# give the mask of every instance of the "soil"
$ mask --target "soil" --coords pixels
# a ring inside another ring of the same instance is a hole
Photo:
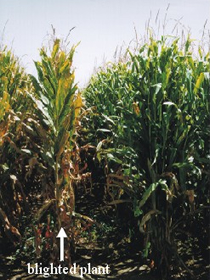
[[[117,212],[111,207],[107,207],[102,200],[96,202],[94,196],[86,195],[79,198],[76,211],[96,219],[103,227],[99,229],[95,228],[91,229],[90,238],[84,238],[76,248],[76,252],[74,256],[73,262],[76,262],[78,266],[85,267],[89,262],[93,267],[110,265],[110,273],[106,275],[84,275],[84,280],[105,279],[128,280],[156,280],[160,279],[155,273],[152,268],[152,263],[150,259],[146,260],[142,258],[142,253],[138,243],[142,240],[137,240],[133,241],[129,236],[129,226],[125,224],[121,224],[121,220],[117,219]],[[172,269],[173,275],[169,279],[188,279],[206,280],[210,279],[209,250],[201,235],[198,239],[199,231],[199,227],[195,231],[195,236],[190,236],[187,232],[180,233],[178,245],[179,252],[186,266],[193,272],[191,276],[183,267]],[[28,275],[27,268],[26,264],[29,260],[22,260],[14,257],[14,253],[9,246],[4,252],[0,254],[0,280],[17,280],[40,279],[46,279],[40,275]],[[79,273],[73,276],[63,276],[55,277],[51,276],[47,279],[80,279]],[[0,238],[0,245],[2,249],[5,246],[3,238]],[[95,237],[93,234],[95,231]]]

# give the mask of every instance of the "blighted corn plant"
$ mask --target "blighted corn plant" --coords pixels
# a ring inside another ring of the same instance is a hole
[[[127,209],[132,211],[144,240],[143,257],[151,259],[151,266],[161,274],[162,279],[168,279],[170,272],[172,261],[191,273],[179,255],[177,248],[177,234],[195,209],[195,195],[203,194],[207,199],[207,194],[209,159],[209,148],[208,144],[209,130],[208,119],[209,115],[210,69],[209,53],[205,54],[199,46],[197,53],[193,53],[192,42],[189,36],[181,47],[178,38],[171,38],[163,37],[159,40],[155,40],[151,37],[147,43],[139,47],[135,52],[127,51],[127,60],[112,64],[102,69],[93,77],[84,92],[87,106],[92,109],[90,114],[83,122],[88,132],[86,141],[93,143],[96,147],[96,159],[104,169],[104,175],[107,181],[107,193],[111,200],[110,204],[117,206],[122,203],[128,203]],[[123,218],[129,217],[124,211]],[[138,234],[134,231],[134,239]]]
[[[78,124],[78,117],[82,104],[82,98],[77,86],[74,81],[74,71],[72,68],[72,61],[76,46],[72,47],[69,52],[63,50],[59,39],[54,39],[52,50],[48,56],[47,50],[43,47],[40,52],[41,62],[35,62],[38,75],[38,80],[33,76],[30,77],[34,88],[34,95],[29,94],[35,105],[36,112],[39,120],[39,127],[37,127],[37,131],[42,142],[40,156],[43,160],[46,168],[42,183],[46,193],[46,199],[42,207],[38,210],[35,221],[39,226],[34,228],[36,239],[35,237],[36,255],[40,256],[42,249],[47,246],[51,253],[51,261],[58,260],[58,243],[56,240],[56,236],[61,227],[65,229],[69,239],[68,246],[66,245],[65,260],[71,264],[70,244],[72,243],[74,233],[72,217],[75,209],[75,203],[74,184],[76,179],[74,175],[75,167],[75,163],[78,163],[78,149],[75,136]],[[46,225],[45,229],[42,227],[43,218]],[[51,182],[46,182],[46,176],[48,181],[50,177]],[[45,242],[42,237],[45,234]]]
[[[48,48],[43,47],[40,51],[41,61],[35,63],[38,78],[31,75],[26,75],[20,66],[18,60],[10,51],[5,48],[0,51],[0,179],[1,183],[0,190],[0,214],[1,232],[5,239],[5,250],[8,244],[13,244],[17,253],[17,258],[27,257],[41,259],[44,263],[57,262],[59,258],[59,240],[55,238],[62,226],[65,230],[69,239],[65,247],[65,260],[69,265],[71,261],[71,253],[75,248],[75,243],[79,243],[81,233],[86,227],[86,223],[92,224],[93,220],[88,217],[75,212],[75,186],[80,184],[81,180],[90,176],[90,172],[85,173],[86,165],[82,163],[80,157],[81,148],[77,143],[77,132],[80,127],[80,111],[83,105],[81,95],[75,82],[74,71],[72,67],[73,58],[76,46],[67,51],[64,42],[53,37],[52,47]]]

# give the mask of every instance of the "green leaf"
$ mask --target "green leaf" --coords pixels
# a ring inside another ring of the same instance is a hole
[[[144,193],[142,198],[139,204],[139,206],[141,209],[143,205],[144,205],[151,195],[156,189],[159,185],[165,186],[165,180],[160,179],[158,182],[154,183],[153,183],[148,187]]]
[[[74,95],[77,89],[77,87],[75,86],[71,89],[70,89],[63,102],[62,106],[62,110],[60,111],[59,120],[59,127],[64,121],[64,120],[69,113],[73,110],[75,110],[74,106],[73,105],[73,101]]]

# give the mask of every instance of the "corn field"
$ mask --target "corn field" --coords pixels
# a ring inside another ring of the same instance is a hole
[[[128,252],[134,249],[138,252],[139,265],[146,264],[152,275],[159,279],[186,279],[204,279],[209,256],[209,206],[210,128],[209,123],[210,73],[210,55],[199,46],[195,51],[189,35],[182,44],[179,38],[161,37],[159,41],[151,36],[148,41],[134,50],[128,49],[123,58],[116,62],[106,65],[93,75],[85,89],[80,90],[76,82],[73,64],[74,53],[77,46],[73,46],[68,50],[60,39],[54,38],[51,48],[42,47],[40,51],[40,61],[35,62],[37,75],[33,76],[26,73],[15,56],[5,47],[0,50],[0,221],[1,227],[0,238],[1,248],[0,255],[6,257],[8,248],[14,264],[32,260],[46,264],[59,264],[59,243],[56,237],[60,228],[65,228],[68,238],[65,248],[65,263],[70,266],[86,252],[95,263],[94,248],[100,245],[103,249],[101,255],[113,257],[118,244]],[[186,260],[193,258],[196,250],[200,252],[202,261],[198,277],[195,267]],[[183,251],[188,245],[191,249],[187,255]],[[111,234],[118,235],[110,242]]]

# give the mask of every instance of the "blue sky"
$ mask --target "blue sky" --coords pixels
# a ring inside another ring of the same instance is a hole
[[[74,65],[76,69],[76,79],[81,87],[85,85],[93,72],[94,67],[100,66],[106,61],[112,60],[116,47],[127,46],[135,37],[135,28],[139,38],[145,34],[145,25],[151,17],[150,25],[155,29],[158,29],[154,21],[159,10],[159,19],[161,24],[160,33],[162,32],[162,26],[168,4],[170,3],[167,16],[167,23],[165,33],[170,34],[177,20],[181,18],[181,22],[186,28],[191,30],[192,37],[196,39],[200,39],[205,21],[209,19],[205,28],[210,30],[210,0],[173,0],[169,1],[161,0],[89,0],[0,0],[0,35],[1,41],[13,50],[16,55],[21,58],[21,62],[29,73],[35,74],[35,69],[33,64],[33,60],[38,60],[40,47],[48,43],[48,34],[52,32],[51,25],[56,29],[56,34],[62,37],[66,37],[71,28],[76,27],[71,33],[70,38],[70,44],[80,43],[75,54]],[[181,31],[181,23],[178,26]]]

